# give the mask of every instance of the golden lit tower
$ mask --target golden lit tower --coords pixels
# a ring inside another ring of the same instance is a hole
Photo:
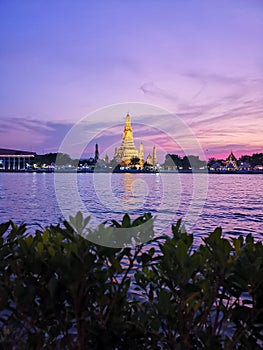
[[[114,156],[117,161],[123,161],[127,164],[129,164],[132,157],[138,157],[138,152],[134,144],[133,138],[133,134],[131,125],[130,116],[128,113],[126,116],[126,120],[124,129],[123,134],[122,143],[119,149],[115,152],[115,156]]]
[[[109,163],[109,158],[107,154],[106,154],[104,158],[105,163]]]
[[[144,150],[142,142],[140,144],[139,154],[140,162],[140,167],[143,167],[144,163]]]
[[[154,167],[157,163],[157,159],[156,148],[154,145],[153,150],[153,165]]]
[[[152,154],[148,154],[146,161],[147,165],[148,165],[152,166],[153,164],[153,159],[151,155]]]

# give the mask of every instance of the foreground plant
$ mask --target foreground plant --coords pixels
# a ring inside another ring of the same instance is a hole
[[[151,215],[147,214],[133,221],[126,214],[121,223],[114,221],[110,225],[115,228],[133,229],[132,245],[122,248],[108,248],[91,242],[88,238],[94,239],[94,235],[109,235],[114,231],[102,226],[96,231],[86,231],[87,237],[82,236],[88,222],[79,212],[76,217],[64,222],[64,227],[51,226],[42,231],[37,230],[34,235],[28,235],[25,225],[17,226],[11,222],[0,225],[0,345],[6,349],[111,349],[260,349],[263,341],[263,250],[262,242],[255,242],[250,235],[245,239],[241,237],[230,240],[223,238],[221,230],[217,229],[206,238],[198,250],[193,250],[193,235],[189,235],[182,229],[180,220],[173,228],[171,235],[154,239]],[[149,220],[148,232],[141,232],[140,226]],[[152,237],[148,244],[142,243],[146,235]]]

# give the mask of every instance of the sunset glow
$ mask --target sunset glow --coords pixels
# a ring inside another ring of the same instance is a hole
[[[172,139],[176,139],[172,115],[176,115],[192,130],[203,149],[206,157],[225,158],[231,150],[238,156],[262,151],[263,127],[263,56],[262,43],[263,21],[263,1],[148,1],[110,1],[106,2],[68,1],[26,1],[1,1],[0,8],[1,71],[0,110],[1,147],[23,149],[40,153],[56,152],[66,134],[75,123],[99,108],[118,103],[135,102],[157,105],[171,113],[169,119],[157,114],[151,120],[149,115],[138,115],[135,110],[129,110],[134,123],[134,133],[147,141],[147,129],[144,136],[136,128],[136,122],[162,130],[169,128]],[[96,120],[89,119],[89,132],[96,136],[105,129],[122,123],[125,115],[102,115]],[[117,132],[99,140],[101,149],[120,141],[121,135]],[[179,151],[160,131],[158,136],[165,152],[174,153]]]

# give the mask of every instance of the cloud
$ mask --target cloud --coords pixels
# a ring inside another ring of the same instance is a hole
[[[262,149],[263,129],[262,117],[263,113],[263,102],[261,96],[244,93],[240,95],[232,92],[232,95],[220,96],[214,103],[194,103],[181,106],[178,114],[172,113],[162,113],[155,109],[144,114],[135,103],[130,106],[135,143],[138,148],[141,141],[145,144],[146,153],[152,149],[153,144],[168,153],[177,153],[181,151],[193,154],[199,142],[204,149],[208,149],[211,154],[229,151],[229,146],[233,147],[232,150],[244,153],[250,153]],[[52,121],[42,121],[27,117],[2,117],[0,121],[1,147],[22,149],[35,151],[39,153],[56,152],[65,136],[74,124],[66,122]],[[73,146],[77,149],[85,149],[86,154],[90,156],[94,154],[94,145],[98,142],[101,154],[107,152],[111,157],[115,147],[120,147],[125,118],[121,108],[120,118],[116,117],[116,111],[110,108],[96,112],[96,117],[84,119],[79,123],[80,133]],[[157,88],[156,92],[160,92]]]
[[[243,83],[248,79],[240,76],[232,76],[220,74],[205,72],[199,72],[191,70],[187,72],[186,71],[185,75],[191,78],[198,79],[196,80],[202,81],[205,83],[211,83],[211,82],[219,84],[227,85],[231,84],[235,85],[238,84],[238,85]]]
[[[173,73],[172,80],[170,75],[165,79],[158,82],[153,81],[149,81],[142,84],[139,89],[147,96],[163,100],[167,101],[173,105],[173,108],[175,105],[179,106],[180,104],[187,103],[196,99],[201,93],[205,88],[206,83],[202,80],[196,80],[189,76],[181,74],[177,74]],[[164,86],[161,88],[158,86],[160,85]]]
[[[53,152],[57,151],[59,145],[72,125],[68,123],[58,122],[46,122],[26,117],[14,117],[12,118],[2,117],[0,122],[1,144],[1,148],[28,149],[39,153],[48,152]]]
[[[140,86],[140,89],[143,93],[147,95],[156,96],[164,98],[168,100],[173,100],[173,102],[176,98],[176,96],[174,94],[170,93],[164,89],[160,88],[152,81],[144,83]]]

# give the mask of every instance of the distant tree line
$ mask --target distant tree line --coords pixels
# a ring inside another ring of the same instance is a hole
[[[35,164],[39,165],[40,166],[45,164],[46,165],[51,165],[56,163],[57,161],[57,157],[59,157],[61,164],[62,162],[66,164],[73,165],[73,161],[69,155],[64,153],[47,153],[49,154],[40,155],[36,155],[35,159],[34,160]]]
[[[200,160],[198,156],[190,155],[182,157],[176,154],[167,154],[165,157],[165,161],[162,165],[166,168],[173,167],[180,169],[199,169],[206,166],[210,166],[216,162],[221,163],[225,160],[221,159],[217,159],[213,157],[209,158],[208,162]],[[48,165],[57,164],[77,166],[81,166],[85,164],[89,166],[95,166],[97,161],[94,157],[79,160],[77,159],[72,159],[68,154],[62,153],[50,153],[42,155],[36,155],[34,161],[38,166],[42,166],[44,164]],[[245,162],[250,164],[253,167],[257,165],[263,165],[263,153],[255,153],[251,155],[242,155],[237,161],[238,165]],[[131,160],[131,165],[135,166],[139,161],[137,157]],[[114,168],[118,165],[115,159],[108,164]]]
[[[254,167],[254,166],[259,165],[263,165],[263,153],[255,153],[251,155],[253,156],[246,155],[242,156],[239,158],[239,162],[246,162],[250,164]]]
[[[184,156],[182,159],[179,155],[175,154],[167,154],[165,158],[165,161],[163,165],[166,168],[172,167],[176,167],[179,169],[188,169],[190,168],[195,169],[199,169],[206,166],[206,161],[204,161],[200,160],[198,156],[191,155],[187,156]]]
[[[47,165],[57,164],[58,165],[65,165],[78,166],[86,164],[89,165],[95,165],[97,161],[93,158],[79,160],[77,159],[72,159],[68,154],[59,152],[57,153],[50,153],[42,155],[36,155],[35,160],[34,158],[34,163],[38,165],[38,166]]]

